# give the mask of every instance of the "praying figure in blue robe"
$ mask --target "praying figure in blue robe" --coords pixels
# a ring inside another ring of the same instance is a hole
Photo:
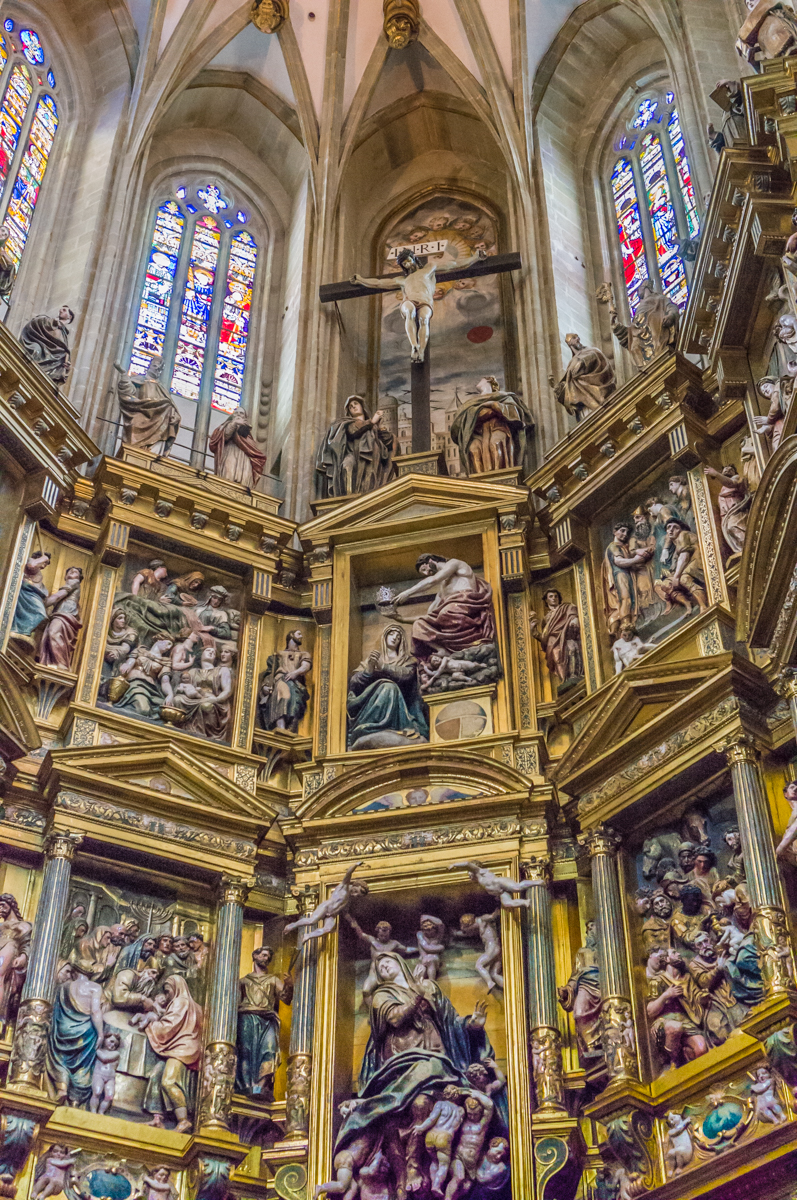
[[[417,661],[408,651],[405,631],[398,625],[390,625],[382,631],[380,650],[371,652],[350,677],[347,704],[349,749],[368,749],[426,742],[429,736],[428,709],[421,694]]]

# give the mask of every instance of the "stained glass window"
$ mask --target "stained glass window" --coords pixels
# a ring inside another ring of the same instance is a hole
[[[4,69],[8,60],[8,51],[5,39],[0,34],[0,72]]]
[[[12,32],[15,26],[13,20],[7,17],[4,21],[3,26],[6,32]]]
[[[690,166],[685,148],[677,110],[673,109],[668,124],[668,132],[678,175],[678,180],[688,226],[690,238],[697,236],[700,227],[696,204],[694,187],[691,176]]]
[[[632,313],[637,309],[639,285],[648,276],[683,310],[688,298],[687,274],[680,251],[683,243],[697,238],[700,232],[700,222],[690,167],[673,92],[669,90],[637,100],[614,142],[615,150],[623,155],[614,164],[610,180],[617,221],[625,284]],[[645,135],[637,135],[634,131],[643,129]]]
[[[197,194],[202,203],[207,210],[215,214],[228,208],[227,202],[222,196],[220,189],[215,184],[210,184],[205,188],[199,190]]]
[[[56,82],[55,75],[51,69],[47,74],[47,81],[49,86],[54,89],[56,86]]]
[[[635,189],[633,172],[630,161],[622,158],[615,166],[611,180],[623,265],[624,278],[632,313],[636,308],[639,287],[643,281],[649,277],[639,208]]]
[[[28,29],[24,29],[19,32],[19,36],[23,49],[23,53],[25,57],[32,65],[37,66],[43,65],[45,58],[43,48],[38,35],[35,31]]]
[[[57,108],[53,99],[47,95],[42,95],[37,102],[27,146],[14,183],[5,218],[10,231],[8,249],[18,266],[30,228],[41,185],[48,163],[58,124]]]
[[[231,413],[241,403],[253,285],[257,258],[257,248],[254,238],[246,231],[242,231],[232,239],[214,380],[212,407]]]
[[[220,239],[218,224],[211,217],[201,217],[195,227],[182,306],[181,319],[171,386],[172,391],[189,399],[198,400],[205,357]]]
[[[20,64],[15,64],[11,72],[0,110],[0,196],[2,196],[20,136],[20,129],[25,117],[33,88],[28,69]]]
[[[655,242],[657,263],[664,291],[680,308],[685,305],[687,297],[687,286],[684,265],[678,253],[678,231],[660,138],[656,134],[650,133],[644,138],[641,148],[640,160]]]
[[[178,263],[185,221],[176,202],[169,201],[158,208],[133,342],[130,370],[134,374],[144,374],[149,364],[150,356],[163,353],[175,275]]]

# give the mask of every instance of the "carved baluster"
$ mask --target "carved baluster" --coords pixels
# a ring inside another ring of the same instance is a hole
[[[309,1111],[312,1064],[317,965],[320,939],[306,940],[307,929],[301,929],[299,936],[299,954],[296,966],[287,1075],[286,1133],[300,1139],[307,1135],[309,1127]],[[309,915],[317,905],[319,897],[318,888],[307,887],[303,889],[293,888],[292,893],[297,898],[302,917]]]
[[[550,863],[547,858],[533,857],[523,864],[525,878],[538,885],[525,892],[530,904],[528,912],[529,1009],[533,1071],[538,1110],[559,1111],[565,1109],[561,1036],[559,1032],[553,947],[551,904],[549,889]]]
[[[210,995],[207,1013],[207,1034],[204,1056],[198,1126],[204,1128],[228,1128],[235,1082],[237,1017],[243,914],[243,908],[253,880],[243,880],[225,876],[222,880],[221,899],[218,915]]]
[[[741,733],[717,748],[726,755],[730,767],[745,869],[745,879],[754,915],[753,929],[761,957],[761,966],[767,993],[771,998],[794,992],[794,963],[775,852],[771,815],[761,776],[757,750],[753,741],[748,735]]]
[[[38,1095],[43,1094],[43,1079],[47,1041],[51,1025],[56,982],[56,973],[61,937],[68,901],[72,862],[75,850],[84,835],[70,832],[53,832],[46,839],[42,888],[34,925],[30,959],[15,1030],[9,1073],[9,1087],[13,1090]]]
[[[617,854],[621,839],[616,832],[601,825],[589,834],[586,841],[592,863],[592,874],[603,997],[602,1006],[602,1036],[604,1053],[611,1079],[639,1079],[635,1034],[630,996],[631,992],[617,864]]]

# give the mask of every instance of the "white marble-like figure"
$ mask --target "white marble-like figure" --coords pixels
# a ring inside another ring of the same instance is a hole
[[[284,927],[286,933],[298,928],[308,928],[322,921],[321,927],[305,935],[304,941],[325,936],[334,929],[336,919],[347,907],[352,897],[367,894],[369,889],[367,883],[356,881],[352,883],[352,875],[357,868],[363,865],[360,861],[348,868],[342,880],[333,890],[327,899],[323,901],[306,917],[300,918]]]
[[[637,662],[649,651],[656,648],[656,643],[643,642],[630,622],[624,622],[620,628],[619,635],[613,644],[612,649],[616,675]]]
[[[483,948],[482,954],[476,960],[475,969],[487,986],[488,993],[497,987],[504,990],[504,981],[502,970],[502,952],[496,924],[500,917],[500,907],[493,912],[479,917],[469,913],[461,915],[459,930],[455,931],[454,936],[460,939],[480,938]]]
[[[778,1098],[775,1078],[769,1068],[764,1065],[755,1069],[751,1076],[753,1082],[750,1089],[753,1100],[756,1118],[766,1123],[777,1124],[783,1123],[786,1119],[786,1114]]]
[[[452,863],[448,870],[463,868],[467,869],[472,881],[476,883],[494,898],[499,899],[502,907],[507,908],[530,907],[530,900],[526,897],[514,897],[513,893],[524,892],[537,885],[533,880],[515,881],[510,878],[497,876],[486,868],[481,862],[475,860]]]
[[[666,1114],[668,1141],[668,1146],[665,1152],[665,1159],[668,1175],[672,1176],[678,1174],[690,1164],[694,1155],[694,1146],[691,1129],[691,1118],[671,1111]]]
[[[440,955],[445,951],[445,924],[438,918],[424,913],[420,919],[416,940],[419,951],[419,967],[423,967],[423,977],[429,980],[435,981],[440,967]]]

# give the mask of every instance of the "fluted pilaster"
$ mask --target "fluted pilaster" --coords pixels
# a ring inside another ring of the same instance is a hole
[[[524,877],[536,885],[525,892],[529,901],[528,918],[529,1020],[531,1030],[532,1063],[537,1105],[538,1110],[565,1110],[561,1035],[558,1028],[558,1021],[550,891],[550,862],[546,857],[535,856],[523,864]]]

